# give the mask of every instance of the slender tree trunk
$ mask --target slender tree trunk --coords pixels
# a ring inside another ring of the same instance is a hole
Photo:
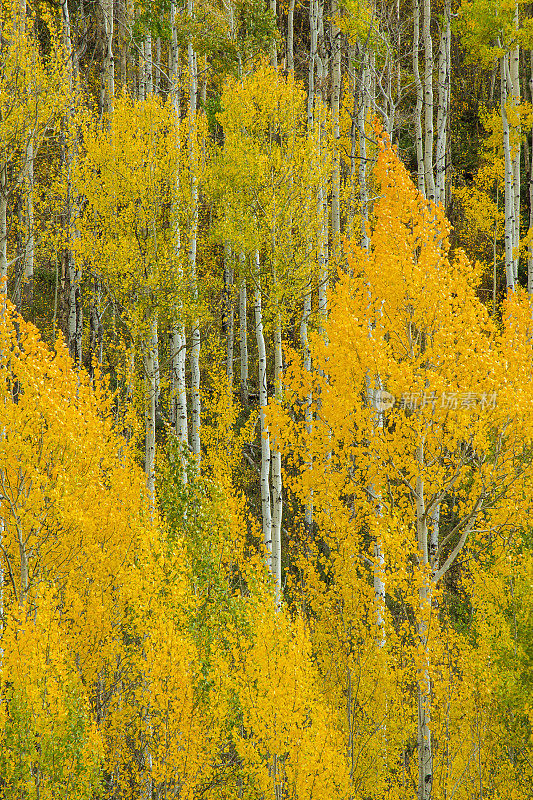
[[[412,54],[414,79],[416,92],[415,121],[416,155],[417,153],[417,183],[418,189],[421,194],[425,195],[424,149],[424,145],[422,125],[423,95],[423,88],[420,76],[419,66],[420,12],[420,0],[413,0],[413,49]]]
[[[342,47],[341,32],[336,20],[340,10],[338,0],[332,0],[331,10],[332,18],[331,24],[332,58],[331,104],[333,135],[333,153],[331,201],[332,240],[334,259],[338,260],[340,253],[340,134],[340,117],[341,73],[341,63]]]
[[[27,240],[25,249],[24,264],[24,294],[25,304],[29,309],[33,304],[34,262],[34,199],[33,195],[34,191],[34,156],[33,141],[29,140],[27,151],[26,181],[27,197],[26,206]]]
[[[515,284],[513,250],[515,221],[514,216],[515,212],[513,178],[513,171],[511,153],[510,132],[507,114],[507,101],[508,97],[507,86],[507,55],[503,55],[500,60],[501,64],[501,111],[503,134],[503,144],[505,164],[505,229],[504,233],[505,247],[505,267],[507,291],[514,291]]]
[[[7,293],[8,262],[7,259],[7,238],[8,234],[7,221],[7,191],[6,168],[4,165],[0,172],[0,292]]]
[[[77,365],[81,365],[82,357],[83,320],[81,298],[81,268],[77,265],[70,241],[78,234],[72,219],[72,208],[73,204],[71,175],[74,161],[76,157],[76,141],[71,149],[67,146],[67,136],[63,136],[62,159],[66,166],[67,180],[67,189],[64,214],[66,233],[65,268],[66,266],[68,294],[66,303],[67,311],[67,341],[70,355]],[[75,72],[68,3],[64,0],[61,5],[63,24],[63,45],[69,66],[69,88],[73,99],[77,76]],[[70,119],[73,113],[73,108],[69,108],[66,125],[70,125]]]
[[[224,269],[224,283],[225,289],[224,308],[226,343],[226,375],[230,389],[231,390],[233,386],[233,379],[234,375],[233,364],[234,336],[234,315],[233,292],[233,281],[234,277],[231,262],[232,254],[230,244],[225,244]]]
[[[261,490],[262,524],[263,539],[266,551],[268,567],[274,577],[272,558],[273,554],[271,498],[270,489],[270,473],[271,461],[270,440],[264,412],[268,402],[267,381],[267,369],[266,350],[263,329],[262,306],[260,279],[260,269],[259,252],[256,251],[255,256],[256,278],[255,276],[256,285],[254,293],[254,312],[256,339],[258,352],[258,379],[260,418],[261,456],[260,485]]]
[[[437,129],[436,156],[436,188],[435,203],[445,206],[446,202],[446,166],[447,144],[447,134],[450,94],[450,70],[449,57],[450,49],[449,42],[451,35],[451,0],[446,0],[443,25],[440,38],[439,53],[439,70]]]
[[[294,18],[295,0],[289,0],[288,16],[287,23],[287,72],[294,72]]]
[[[186,340],[185,327],[183,321],[183,303],[179,297],[174,310],[174,321],[171,327],[171,356],[170,360],[171,380],[171,421],[182,452],[186,451],[188,447],[188,431],[186,381]],[[170,63],[170,95],[175,118],[178,155],[181,150],[181,142],[179,138],[179,128],[181,115],[180,92],[180,70],[177,21],[177,8],[176,3],[172,1],[170,10],[171,24]],[[183,277],[183,270],[181,264],[181,236],[178,200],[175,200],[173,212],[175,229],[175,252],[180,290]],[[176,197],[180,196],[180,177],[178,168],[176,176]]]
[[[276,448],[274,440],[271,458],[272,462],[272,572],[276,584],[279,603],[281,600],[281,536],[283,503],[282,498],[282,482],[281,451]],[[283,368],[282,355],[282,338],[281,315],[278,311],[274,335],[274,371],[275,395],[277,399],[281,401],[282,389],[282,372]]]
[[[517,283],[518,279],[519,252],[520,236],[520,191],[521,176],[520,172],[521,152],[521,129],[519,122],[515,130],[517,143],[512,157],[513,187],[514,192],[513,201],[514,206],[513,257],[514,282]],[[515,109],[520,103],[520,72],[519,68],[520,56],[520,48],[518,44],[509,54],[512,102]],[[515,28],[518,32],[519,24],[519,16],[518,3],[515,4]]]
[[[418,669],[418,738],[418,757],[419,775],[417,800],[431,800],[433,779],[433,760],[431,734],[431,685],[429,669],[428,636],[432,594],[432,580],[428,577],[419,590],[419,619],[417,627],[421,663]],[[419,555],[419,566],[425,569],[429,563],[427,518],[425,504],[423,472],[424,466],[424,445],[420,444],[417,449],[417,457],[419,468],[416,484],[416,506],[417,536]]]
[[[324,333],[324,324],[327,318],[328,302],[329,272],[328,231],[328,212],[327,191],[321,182],[317,195],[318,237],[318,260],[319,264],[318,303],[318,311],[319,329],[321,333]],[[322,158],[324,153],[323,128],[323,108],[321,108],[321,119],[317,121],[319,128],[319,158]]]
[[[161,38],[158,36],[156,40],[156,57],[154,67],[154,91],[157,96],[160,94],[161,82]]]
[[[240,367],[240,388],[241,402],[244,407],[247,407],[249,402],[248,387],[248,355],[247,332],[247,291],[246,280],[242,277],[239,288],[239,345]],[[244,256],[241,256],[241,260],[244,260]]]
[[[368,217],[369,219],[368,204],[367,177],[366,119],[368,107],[369,82],[370,78],[368,66],[368,56],[365,52],[362,74],[362,88],[360,98],[360,104],[357,116],[357,121],[359,145],[359,168],[358,172],[360,200],[361,234],[361,245],[363,249],[369,249],[370,245]]]
[[[310,37],[310,51],[309,60],[308,83],[307,125],[308,133],[312,131],[314,116],[315,94],[315,72],[318,47],[318,0],[310,0],[309,11]]]
[[[433,52],[431,32],[431,0],[424,0],[423,31],[424,55],[424,121],[425,131],[424,154],[424,165],[426,192],[429,200],[435,201],[435,183],[433,165],[433,140],[434,136],[433,121],[434,104],[433,99]]]
[[[530,159],[529,172],[529,234],[533,236],[533,124],[531,130],[531,149],[529,155]],[[533,296],[533,240],[530,240],[527,250],[527,285],[529,294]],[[533,103],[533,50],[531,50],[529,56],[529,92],[531,99],[531,103]]]
[[[270,58],[270,62],[271,66],[277,68],[277,48],[276,41],[277,40],[273,39],[271,45]],[[277,0],[269,0],[269,8],[275,20],[277,19]]]
[[[303,304],[303,310],[300,328],[300,339],[303,356],[303,365],[306,372],[310,373],[312,365],[308,334],[308,326],[312,308],[312,292],[310,288],[304,293]],[[308,544],[311,540],[313,524],[313,493],[310,489],[305,505],[304,528],[305,536],[304,555],[307,555]],[[306,431],[310,437],[313,423],[312,400],[312,394],[309,394],[306,399],[305,412]],[[313,465],[312,455],[309,451],[309,456],[306,465],[310,471]]]
[[[102,8],[104,21],[105,35],[105,46],[106,50],[105,57],[104,87],[105,91],[105,111],[111,117],[113,113],[115,88],[115,72],[113,46],[114,26],[114,5],[113,0],[102,0]]]
[[[145,64],[144,68],[145,74],[145,98],[147,99],[153,92],[153,72],[152,49],[152,38],[150,33],[145,36],[144,47],[144,60]]]
[[[198,303],[198,293],[196,267],[198,221],[198,171],[196,115],[197,111],[197,61],[191,38],[188,45],[189,91],[189,151],[191,182],[191,217],[189,240],[189,275],[194,303]],[[193,323],[191,338],[190,365],[191,371],[191,450],[199,464],[201,450],[200,439],[201,412],[200,393],[200,371],[199,362],[201,346],[200,327],[200,322],[198,316]],[[187,7],[188,14],[192,17],[193,13],[193,0],[188,0]]]
[[[144,364],[146,391],[145,396],[145,472],[147,489],[151,508],[155,510],[155,460],[156,442],[155,438],[156,428],[156,369],[157,331],[157,315],[154,314],[150,323],[151,329],[144,351]]]

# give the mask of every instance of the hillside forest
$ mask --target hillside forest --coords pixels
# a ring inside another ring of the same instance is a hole
[[[531,800],[533,772],[533,7],[518,0],[0,0],[0,799],[17,800]]]

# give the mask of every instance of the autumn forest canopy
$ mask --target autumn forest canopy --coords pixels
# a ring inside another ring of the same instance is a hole
[[[59,0],[0,0],[0,799],[17,800],[530,800],[533,761],[533,7],[522,0],[186,0]]]

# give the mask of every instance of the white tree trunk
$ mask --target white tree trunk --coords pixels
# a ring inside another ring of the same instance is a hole
[[[172,1],[170,8],[170,13],[171,33],[169,53],[170,89],[170,95],[177,123],[180,119],[180,70],[177,21],[177,7],[176,2]]]
[[[295,0],[289,0],[288,16],[287,23],[287,72],[294,72],[294,18]]]
[[[157,96],[160,92],[161,78],[161,38],[157,36],[156,43],[156,55],[154,67],[154,91]]]
[[[262,520],[262,527],[263,539],[266,551],[268,567],[274,577],[272,558],[273,553],[272,532],[272,521],[270,483],[270,476],[271,458],[269,432],[266,423],[264,410],[268,403],[267,380],[267,369],[266,350],[263,329],[259,252],[255,251],[256,283],[254,294],[254,315],[256,339],[258,352],[258,379],[260,418],[261,452],[260,486],[261,492]]]
[[[239,288],[239,346],[240,368],[240,388],[241,402],[245,407],[249,404],[248,387],[248,354],[247,331],[247,291],[246,280],[242,277]],[[245,256],[240,256],[242,262]]]
[[[145,37],[144,46],[144,58],[145,66],[144,64],[145,78],[145,98],[147,99],[153,92],[153,75],[152,52],[152,41],[151,34],[147,34]]]
[[[0,292],[7,294],[7,280],[8,272],[7,249],[7,237],[8,233],[7,226],[7,190],[6,169],[5,165],[0,172]]]
[[[419,590],[419,618],[417,626],[421,663],[418,669],[417,687],[418,691],[418,719],[417,730],[419,775],[417,800],[431,800],[433,779],[433,760],[431,736],[431,685],[429,667],[428,638],[428,623],[432,597],[432,580],[428,579],[428,583],[423,583]],[[427,519],[426,514],[424,491],[424,483],[422,475],[424,467],[424,447],[421,443],[417,449],[417,457],[419,468],[416,484],[416,516],[419,565],[424,569],[429,564]]]
[[[446,201],[446,167],[447,133],[450,98],[450,65],[449,60],[451,32],[451,0],[446,0],[443,25],[440,38],[439,55],[439,70],[437,128],[436,155],[436,186],[435,203],[445,206]]]
[[[386,591],[384,579],[385,569],[385,558],[381,541],[379,538],[374,541],[374,558],[373,579],[374,597],[376,605],[376,621],[378,634],[377,643],[380,648],[384,647],[386,639],[384,610],[385,606],[385,593]]]
[[[275,446],[274,440],[271,459],[272,463],[272,573],[275,580],[279,603],[281,600],[281,536],[283,503],[282,502],[282,480],[281,453]],[[274,369],[275,395],[277,399],[281,401],[282,389],[282,372],[283,368],[282,353],[282,338],[281,315],[278,311],[274,335]]]
[[[191,183],[191,197],[189,247],[189,275],[194,302],[198,302],[198,293],[196,269],[197,238],[198,226],[198,172],[196,115],[197,111],[197,61],[191,38],[188,42],[189,94],[189,152]],[[200,371],[199,362],[201,345],[200,330],[200,322],[197,317],[193,323],[191,338],[190,365],[191,371],[191,450],[198,464],[200,459],[201,446],[200,437],[201,415],[200,388]],[[193,0],[188,0],[187,7],[188,14],[192,17],[193,13]]]
[[[103,0],[102,5],[102,9],[104,22],[105,42],[106,49],[104,71],[105,91],[105,110],[111,116],[113,112],[115,87],[115,75],[113,45],[114,25],[113,0]]]
[[[141,42],[138,52],[138,100],[142,103],[146,97],[146,67],[144,51],[144,43]]]
[[[362,85],[359,110],[357,117],[357,121],[359,145],[359,168],[358,172],[360,199],[361,235],[361,245],[363,249],[369,249],[370,245],[368,218],[367,164],[366,131],[365,129],[368,106],[368,101],[370,74],[368,66],[368,57],[365,52],[361,83]]]
[[[300,340],[302,349],[304,369],[309,373],[311,372],[311,357],[308,334],[308,327],[312,309],[312,295],[311,288],[305,292],[303,300],[303,310],[300,328]],[[312,536],[313,520],[313,493],[310,489],[305,505],[304,528],[305,526],[305,551]],[[309,436],[312,431],[313,420],[312,405],[312,394],[309,394],[306,399],[305,414],[306,429]],[[313,464],[312,455],[310,452],[306,464],[307,468],[311,471]]]
[[[416,92],[415,121],[415,131],[417,162],[417,183],[418,189],[421,194],[425,195],[424,148],[422,124],[423,96],[423,88],[420,76],[419,66],[420,28],[420,4],[419,0],[413,0],[413,48],[412,55],[414,79]]]
[[[68,337],[68,346],[71,357],[76,361],[76,342],[77,320],[77,301],[79,290],[77,279],[77,270],[74,255],[68,244],[66,254],[69,286],[68,305],[67,333]]]
[[[529,155],[530,159],[529,168],[529,236],[533,235],[533,125],[531,131],[531,151]],[[527,286],[529,294],[533,296],[533,240],[530,240],[527,250]],[[533,104],[533,50],[530,51],[529,58],[529,93]]]
[[[155,358],[157,346],[157,317],[154,313],[151,322],[151,328],[144,352],[144,365],[146,390],[145,395],[145,470],[147,490],[151,509],[155,509],[155,461],[156,443],[155,439],[156,427],[156,367]]]
[[[513,261],[514,282],[517,283],[518,279],[519,252],[520,234],[520,186],[521,137],[521,129],[519,124],[516,129],[517,137],[517,145],[512,159],[513,181],[514,197],[513,195],[514,211],[513,250],[514,254]],[[516,46],[509,54],[512,101],[515,108],[520,104],[520,84],[519,71],[520,47]],[[515,28],[518,32],[519,24],[519,18],[518,3],[515,4]]]
[[[34,261],[34,207],[33,203],[34,181],[34,158],[33,141],[28,141],[27,154],[26,183],[27,191],[26,214],[27,234],[27,238],[25,250],[24,267],[24,294],[28,305],[32,305],[33,299]]]
[[[185,377],[186,355],[186,342],[184,324],[178,321],[171,326],[170,343],[171,355],[170,360],[171,382],[171,416],[170,420],[178,440],[184,450],[188,447],[187,405]]]
[[[514,242],[515,212],[514,198],[513,171],[511,153],[510,132],[507,114],[507,101],[508,97],[507,86],[507,55],[503,55],[500,60],[501,72],[501,111],[503,135],[503,143],[505,166],[505,225],[504,229],[506,285],[508,291],[514,291],[515,282],[514,273],[513,246]]]
[[[182,451],[186,451],[188,447],[188,430],[186,384],[186,340],[185,327],[183,323],[183,305],[181,298],[176,301],[175,320],[171,328],[171,348],[170,361],[171,383],[171,422]],[[170,10],[171,30],[170,55],[170,95],[176,123],[177,146],[178,154],[181,149],[181,142],[179,138],[179,127],[181,114],[180,91],[180,70],[177,23],[177,10],[176,3],[172,2]],[[178,278],[181,284],[183,277],[183,270],[181,266],[181,233],[179,221],[178,201],[175,201],[173,213],[175,222],[175,248]],[[176,195],[180,195],[180,179],[179,168],[176,177]]]
[[[196,458],[196,462],[199,463],[201,451],[201,442],[200,438],[201,418],[200,379],[200,372],[199,361],[201,346],[199,320],[196,318],[191,336],[190,364],[191,374],[191,451]]]
[[[314,116],[315,92],[315,72],[318,47],[318,0],[310,0],[309,13],[310,35],[310,49],[309,60],[308,83],[307,127],[309,133],[312,129]]]
[[[429,200],[435,201],[435,181],[433,167],[433,140],[434,136],[433,125],[433,52],[431,33],[431,0],[424,0],[423,31],[424,55],[424,121],[425,131],[424,154],[424,165],[426,192]]]
[[[234,314],[233,291],[233,281],[234,277],[231,262],[232,255],[230,245],[226,243],[225,247],[224,264],[224,278],[225,292],[224,305],[226,344],[226,375],[230,389],[232,388],[234,375],[233,362],[234,338]]]
[[[340,145],[340,120],[341,68],[342,42],[340,29],[335,19],[340,12],[338,0],[332,0],[331,9],[332,18],[331,23],[332,57],[331,106],[333,134],[333,150],[331,199],[332,240],[334,259],[337,260],[340,256]]]
[[[276,39],[273,39],[271,44],[270,61],[271,66],[277,68],[277,50]],[[277,0],[269,0],[269,8],[275,20],[277,16]]]

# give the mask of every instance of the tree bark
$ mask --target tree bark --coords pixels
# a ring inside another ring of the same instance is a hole
[[[434,136],[433,123],[433,52],[431,32],[431,0],[424,0],[423,31],[424,55],[424,124],[425,130],[424,153],[424,162],[425,182],[427,197],[430,201],[435,201],[435,183],[433,167],[433,140]]]
[[[7,258],[7,237],[8,233],[7,224],[7,191],[6,168],[5,165],[0,172],[0,292],[7,294],[8,263]]]
[[[24,257],[24,294],[25,304],[28,309],[33,305],[34,262],[34,249],[35,245],[34,228],[34,204],[33,200],[34,186],[34,163],[33,140],[28,141],[27,154],[26,183],[27,194],[26,207],[26,216],[27,238]]]
[[[341,71],[341,61],[342,47],[341,32],[336,20],[336,16],[340,13],[339,0],[332,0],[331,11],[331,38],[332,54],[331,105],[333,136],[333,151],[331,200],[332,242],[334,258],[336,261],[340,256],[340,232],[341,228],[340,217],[340,119]]]
[[[104,21],[105,37],[105,61],[104,78],[105,100],[105,111],[111,117],[113,113],[115,88],[115,72],[113,47],[114,25],[114,15],[113,0],[102,0],[102,8]]]
[[[431,800],[433,779],[433,758],[431,736],[431,685],[429,668],[428,635],[432,593],[432,582],[429,576],[419,589],[419,617],[417,629],[420,651],[421,664],[418,669],[417,687],[418,693],[417,737],[418,745],[418,760],[419,774],[417,800]],[[415,499],[419,566],[424,569],[429,563],[427,518],[425,505],[423,472],[424,466],[424,446],[422,442],[417,448],[418,472],[416,483],[416,495]]]
[[[228,385],[231,391],[233,384],[234,371],[233,366],[234,334],[234,314],[233,291],[233,281],[234,277],[231,262],[232,254],[230,244],[225,244],[224,267],[224,309],[226,344],[226,376],[228,381]]]
[[[295,0],[289,0],[288,16],[287,23],[287,72],[294,72],[294,18]]]
[[[423,88],[419,72],[420,6],[419,0],[413,0],[413,48],[412,55],[414,79],[416,92],[415,121],[415,131],[417,162],[417,186],[420,193],[424,195],[426,191],[425,187],[424,146],[422,123],[423,97]]]
[[[308,326],[312,308],[312,292],[310,288],[304,293],[303,304],[303,310],[300,328],[300,339],[303,357],[303,365],[306,372],[310,373],[312,365],[308,334]],[[305,505],[304,520],[305,540],[304,545],[306,551],[312,535],[313,521],[313,493],[310,489]],[[305,414],[306,431],[310,435],[312,431],[313,420],[312,403],[312,394],[309,394],[306,399]],[[310,471],[313,465],[312,456],[310,452],[307,462],[307,467]]]
[[[145,100],[153,93],[153,75],[152,52],[152,38],[150,33],[145,35],[144,48],[144,65],[145,87]]]
[[[155,437],[156,429],[156,370],[155,357],[157,345],[157,315],[153,314],[150,324],[150,333],[144,349],[144,364],[146,391],[145,396],[145,470],[147,490],[151,509],[155,511],[155,461],[156,441]]]
[[[272,558],[273,553],[272,536],[272,521],[270,483],[270,473],[271,461],[270,440],[264,412],[268,402],[267,381],[267,370],[266,351],[263,328],[259,251],[255,251],[256,284],[254,294],[254,311],[255,329],[258,354],[258,381],[260,416],[261,456],[260,482],[262,514],[262,531],[268,567],[274,578]]]
[[[189,152],[191,183],[191,198],[189,244],[189,277],[194,303],[198,303],[198,291],[196,269],[197,241],[198,225],[198,178],[197,135],[196,115],[197,111],[197,61],[191,38],[187,45],[189,74]],[[199,465],[201,450],[200,434],[201,418],[200,383],[200,371],[199,362],[201,346],[200,327],[200,322],[197,316],[193,323],[191,338],[190,365],[191,371],[191,450]],[[188,15],[192,17],[194,8],[192,0],[188,0],[187,7]]]
[[[531,142],[529,174],[529,235],[533,237],[533,124],[531,130]],[[529,294],[533,296],[533,241],[530,240],[527,250],[527,286]],[[529,56],[529,93],[531,100],[533,104],[533,50],[531,50]]]
[[[505,165],[505,227],[504,231],[505,251],[505,267],[507,291],[514,291],[515,284],[513,251],[515,220],[514,188],[513,183],[513,170],[511,154],[510,132],[507,114],[508,87],[507,66],[507,55],[503,54],[500,60],[501,74],[501,112],[503,135],[503,145]]]
[[[443,25],[440,38],[439,53],[439,70],[437,128],[436,155],[436,182],[435,203],[445,206],[446,202],[446,171],[447,137],[450,96],[450,65],[449,61],[451,30],[451,0],[446,0]]]
[[[247,332],[247,291],[246,280],[242,277],[239,288],[239,345],[240,367],[240,388],[241,402],[244,407],[247,407],[249,402],[248,385],[248,355]],[[241,254],[241,262],[245,257]]]
[[[274,440],[271,458],[272,462],[272,570],[277,590],[278,602],[281,601],[281,537],[283,502],[282,497],[282,482],[281,451],[276,448]],[[283,369],[282,354],[282,338],[281,315],[278,311],[274,335],[274,371],[275,395],[279,402],[282,395],[282,373]]]
[[[520,190],[521,176],[520,172],[521,150],[521,129],[519,122],[516,131],[517,144],[512,158],[514,219],[513,240],[513,260],[514,282],[517,283],[518,279],[519,252],[520,236]],[[520,103],[520,76],[519,72],[520,52],[520,48],[518,44],[509,54],[512,102],[515,109]],[[519,24],[519,16],[518,3],[516,3],[515,10],[515,28],[518,32]]]

